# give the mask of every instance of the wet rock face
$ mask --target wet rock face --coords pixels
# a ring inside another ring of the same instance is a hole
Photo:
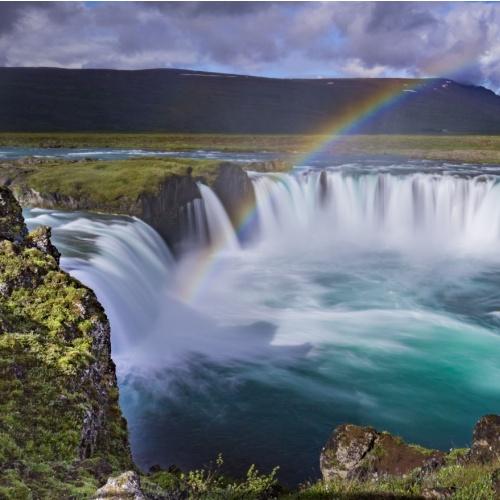
[[[138,475],[132,471],[128,471],[116,477],[110,477],[105,485],[97,491],[92,500],[146,500],[140,488],[140,480]]]
[[[471,461],[483,464],[500,460],[500,415],[486,415],[479,420],[475,426],[473,433],[473,442],[467,458]]]
[[[325,481],[336,479],[361,480],[375,479],[386,476],[403,476],[415,469],[419,468],[423,471],[436,469],[443,461],[444,453],[434,450],[429,450],[407,444],[399,438],[386,433],[377,432],[374,428],[351,425],[342,425],[337,427],[321,452],[320,461],[320,468]]]
[[[182,239],[185,233],[186,228],[184,227],[185,221],[183,217],[183,208],[189,203],[201,197],[200,192],[196,183],[189,172],[189,175],[183,176],[173,176],[167,179],[160,187],[159,191],[153,194],[147,193],[140,196],[137,210],[133,213],[156,230],[169,246],[171,248],[175,247]]]
[[[173,176],[165,181],[158,193],[141,195],[135,214],[155,229],[175,252],[177,245],[181,243],[187,232],[187,219],[185,215],[185,207],[196,199],[201,199],[201,194],[197,185],[198,181],[209,185],[215,192],[225,209],[234,227],[237,228],[245,214],[250,208],[255,206],[255,194],[252,182],[240,166],[230,163],[221,163],[213,179],[209,179],[205,177],[192,177],[191,172],[185,176]]]
[[[325,170],[322,170],[320,174],[319,183],[320,188],[319,197],[320,202],[323,206],[327,203],[328,199],[328,186],[327,175]]]
[[[213,190],[217,195],[225,209],[234,227],[238,229],[241,224],[243,219],[256,204],[254,188],[252,182],[246,173],[242,170],[240,166],[229,163],[223,163],[220,167],[217,175],[212,185]],[[247,229],[251,231],[252,227]]]

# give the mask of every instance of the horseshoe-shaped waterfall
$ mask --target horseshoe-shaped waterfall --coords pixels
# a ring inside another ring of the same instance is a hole
[[[458,172],[396,167],[373,169],[348,166],[322,171],[302,169],[288,174],[252,174],[256,197],[254,234],[242,243],[214,193],[206,186],[201,187],[202,199],[189,210],[190,251],[174,259],[163,241],[149,226],[133,218],[38,210],[27,211],[29,225],[51,224],[64,268],[95,290],[111,321],[113,352],[119,375],[122,407],[129,423],[134,460],[143,467],[174,464],[186,469],[200,466],[222,452],[237,474],[254,462],[264,469],[282,463],[282,478],[291,482],[317,476],[317,453],[330,429],[341,422],[368,424],[400,434],[408,440],[443,449],[467,444],[476,416],[496,411],[500,404],[499,376],[500,342],[500,184],[497,176],[472,167]]]

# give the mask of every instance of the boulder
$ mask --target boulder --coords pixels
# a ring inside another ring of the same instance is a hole
[[[379,432],[372,428],[353,425],[341,425],[335,429],[322,451],[320,458],[320,467],[325,482],[333,479],[364,480],[375,479],[386,476],[404,476],[417,468],[421,474],[427,471],[434,471],[444,463],[444,452],[428,449],[408,444],[401,439],[384,432]]]
[[[140,479],[136,472],[132,471],[128,471],[118,476],[110,477],[105,485],[96,491],[93,500],[145,500],[145,497],[140,488]]]
[[[472,445],[467,457],[469,461],[482,464],[491,463],[500,460],[500,415],[485,415],[476,424],[474,428]]]

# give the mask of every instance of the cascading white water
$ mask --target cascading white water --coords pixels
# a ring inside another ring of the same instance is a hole
[[[228,216],[224,208],[215,193],[207,186],[201,183],[197,183],[203,200],[205,213],[198,213],[198,217],[205,217],[207,222],[210,244],[214,247],[220,250],[234,251],[238,250],[240,246],[234,229]],[[198,227],[203,225],[199,222]]]
[[[475,251],[496,250],[500,244],[500,186],[494,177],[479,176],[474,178],[418,173],[407,175],[396,175],[389,173],[359,174],[355,175],[332,171],[323,173],[323,181],[319,172],[310,172],[302,175],[282,174],[259,175],[254,177],[258,213],[261,226],[261,240],[268,241],[289,237],[310,242],[314,239],[349,242],[356,246],[377,244],[398,249],[438,250],[449,249]]]
[[[206,214],[204,207],[203,201],[199,199],[194,199],[183,208],[185,217],[184,218],[183,223],[185,227],[185,241],[181,243],[188,250],[204,247],[208,244],[209,236],[209,231]]]
[[[113,354],[119,356],[127,353],[151,334],[159,317],[158,298],[169,283],[173,262],[172,255],[161,238],[151,227],[139,220],[125,217],[96,216],[35,210],[25,212],[26,221],[29,227],[45,223],[53,228],[54,241],[62,253],[62,267],[93,290],[104,307],[111,323],[113,334],[112,342]]]

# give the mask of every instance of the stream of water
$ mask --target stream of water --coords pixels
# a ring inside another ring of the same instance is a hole
[[[184,469],[202,466],[222,452],[230,473],[241,474],[254,462],[263,472],[280,464],[282,479],[291,484],[317,477],[319,452],[332,429],[341,422],[367,424],[399,434],[409,441],[444,449],[469,444],[473,423],[483,414],[499,411],[500,393],[500,182],[495,168],[422,164],[369,165],[365,163],[336,166],[321,173],[304,167],[289,174],[252,174],[257,200],[255,235],[242,245],[215,194],[206,186],[201,187],[202,199],[190,212],[192,248],[176,262],[159,236],[149,226],[133,218],[27,209],[28,225],[51,224],[55,242],[63,254],[62,267],[95,290],[111,320],[113,357],[117,364],[122,407],[129,424],[134,458],[141,467],[175,464]]]

